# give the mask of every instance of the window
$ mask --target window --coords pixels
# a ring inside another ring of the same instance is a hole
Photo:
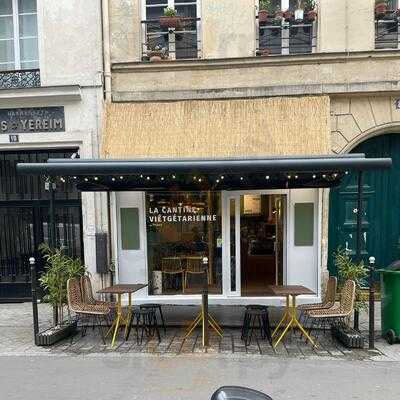
[[[149,52],[156,50],[163,50],[163,57],[170,59],[178,59],[199,58],[199,48],[198,43],[199,39],[199,2],[195,0],[144,0],[144,6],[143,14],[145,19],[142,23],[143,27],[143,59],[149,59]],[[164,14],[164,9],[168,7],[174,8],[180,18],[178,26],[174,27],[167,27],[160,25],[160,19]]]
[[[38,54],[37,8],[36,0],[0,0],[0,70],[10,70],[35,69],[39,67]]]
[[[207,271],[207,279],[210,293],[217,294],[222,294],[222,236],[221,213],[221,196],[219,192],[205,192],[154,192],[146,194],[146,215],[149,283],[149,293],[157,295],[186,294],[196,294],[200,293],[205,276],[203,272],[206,265]],[[203,264],[206,257],[207,264]]]
[[[399,16],[397,11],[400,5],[398,0],[392,0],[387,2],[387,11],[382,13],[378,13],[376,9],[375,14],[375,49],[395,49],[399,48]]]
[[[315,34],[317,31],[315,26],[316,18],[316,14],[311,15],[309,6],[304,6],[303,15],[299,14],[295,11],[299,8],[297,0],[271,0],[271,7],[267,10],[269,15],[267,19],[263,21],[259,16],[258,21],[258,55],[264,55],[297,54],[312,53],[316,47],[316,39]]]

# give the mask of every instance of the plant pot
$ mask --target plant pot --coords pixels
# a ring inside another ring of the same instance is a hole
[[[286,22],[290,22],[294,19],[294,15],[293,12],[289,11],[285,11],[284,13],[283,11],[283,18],[284,18]]]
[[[277,19],[282,19],[280,20],[284,19],[284,14],[286,14],[282,11],[277,11],[275,15],[276,20]]]
[[[181,17],[176,16],[172,17],[168,16],[162,16],[159,18],[160,26],[163,28],[174,28],[176,29],[180,27],[181,25],[181,21],[182,21]]]
[[[387,3],[377,3],[375,7],[375,16],[378,18],[382,18],[386,13],[388,9]]]
[[[259,10],[258,15],[259,21],[260,23],[264,23],[267,22],[267,21],[270,16],[269,12],[266,10]]]
[[[152,55],[149,57],[149,61],[152,62],[158,62],[162,61],[162,59],[161,55],[153,54],[155,55]]]
[[[77,321],[76,321],[63,325],[49,328],[44,331],[37,334],[36,337],[36,344],[39,346],[48,346],[52,345],[61,340],[65,339],[69,337],[75,333],[77,328]]]
[[[271,52],[267,49],[261,49],[263,50],[258,50],[257,55],[257,56],[264,57],[269,55],[270,53]]]
[[[306,17],[307,21],[312,22],[314,22],[317,18],[317,11],[313,10],[311,10],[307,12]]]

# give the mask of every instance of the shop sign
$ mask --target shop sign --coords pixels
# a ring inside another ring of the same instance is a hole
[[[60,132],[65,132],[65,122],[64,107],[60,106],[55,107],[18,108],[8,109],[0,109],[0,134],[4,134],[13,135],[17,133]]]
[[[183,206],[166,207],[168,206],[156,207],[148,207],[148,219],[150,223],[174,223],[197,222],[213,222],[217,221],[217,215],[213,214],[201,214],[202,209],[196,207],[181,205]]]

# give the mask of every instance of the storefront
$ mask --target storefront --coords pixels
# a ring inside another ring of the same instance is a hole
[[[343,156],[322,156],[308,157],[148,160],[50,160],[46,163],[18,164],[19,173],[48,175],[57,180],[75,182],[77,189],[83,191],[106,191],[111,193],[111,235],[116,266],[116,280],[120,283],[146,282],[150,285],[136,296],[136,301],[153,301],[172,304],[198,304],[199,277],[205,257],[208,264],[208,281],[211,301],[215,304],[244,304],[256,301],[268,304],[280,304],[281,299],[272,296],[268,289],[269,285],[289,284],[304,285],[316,292],[314,299],[319,299],[321,292],[321,190],[339,185],[343,177],[349,172],[391,167],[391,159],[366,159],[361,153]]]

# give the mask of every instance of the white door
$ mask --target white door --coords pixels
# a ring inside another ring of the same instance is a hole
[[[118,238],[118,276],[117,274],[118,283],[148,283],[147,268],[146,247],[145,206],[145,194],[142,192],[120,192],[116,194],[117,204]]]

